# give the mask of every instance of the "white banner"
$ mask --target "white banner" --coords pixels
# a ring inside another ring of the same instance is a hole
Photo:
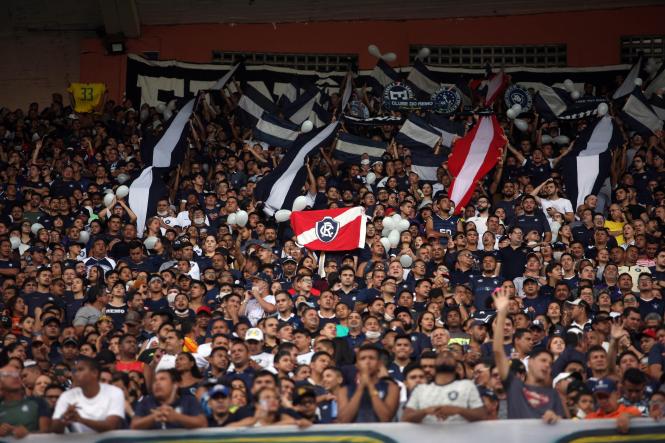
[[[587,421],[565,420],[553,425],[546,425],[538,420],[514,420],[486,421],[469,424],[430,425],[401,423],[337,425],[315,425],[305,429],[299,429],[294,426],[277,426],[262,428],[209,428],[193,430],[149,431],[117,431],[100,434],[72,434],[62,435],[32,434],[25,440],[0,439],[0,443],[4,441],[24,441],[32,443],[74,443],[85,442],[108,443],[133,443],[167,441],[171,443],[213,442],[306,442],[315,441],[319,443],[352,441],[356,443],[432,442],[445,443],[504,443],[552,443],[629,442],[665,441],[665,426],[648,419],[632,420],[629,434],[617,434],[615,420],[591,420]]]

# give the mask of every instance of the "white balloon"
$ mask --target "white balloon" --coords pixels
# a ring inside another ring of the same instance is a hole
[[[511,108],[506,111],[506,113],[507,117],[512,120],[516,118],[518,114],[516,113],[514,109]]]
[[[578,100],[580,97],[580,92],[576,90],[573,90],[571,93],[571,98],[574,100]]]
[[[382,59],[387,62],[391,62],[395,61],[397,57],[395,53],[392,52],[381,55],[381,59]]]
[[[39,231],[40,230],[44,228],[45,227],[41,224],[39,223],[35,223],[31,225],[31,232],[35,235],[37,235]]]
[[[396,213],[391,216],[393,217],[391,217],[394,223],[395,228],[397,227],[399,223],[402,218],[400,214],[398,213]]]
[[[104,204],[107,208],[112,206],[114,204],[115,200],[115,195],[112,193],[107,193],[104,197],[103,202]]]
[[[301,131],[302,133],[306,133],[310,132],[313,128],[313,124],[310,120],[306,120],[302,123],[301,127]]]
[[[372,44],[371,43],[368,47],[368,50],[369,54],[380,59],[381,55],[379,48],[376,45]]]
[[[431,53],[430,49],[428,47],[424,47],[420,49],[417,55],[417,58],[421,60],[422,60],[428,57]]]
[[[294,201],[292,208],[293,211],[301,211],[305,209],[307,205],[307,200],[305,196],[298,196]]]
[[[230,225],[235,225],[236,223],[236,214],[234,213],[232,213],[227,216],[227,224]]]
[[[522,119],[515,119],[514,122],[515,126],[521,131],[524,132],[528,130],[528,125],[526,121]]]
[[[522,106],[518,103],[516,103],[512,105],[511,109],[513,109],[517,114],[518,116],[521,112],[522,114]]]
[[[637,86],[642,86],[643,82],[643,80],[642,79],[638,77],[639,78],[635,78],[634,83]]]
[[[374,184],[376,180],[376,176],[375,173],[371,172],[369,172],[366,176],[366,181],[368,185],[370,185]]]
[[[120,173],[116,178],[119,184],[123,184],[129,180],[130,178],[130,176],[128,174],[124,173]]]
[[[388,239],[390,242],[390,246],[394,248],[395,247],[399,244],[400,240],[400,234],[397,230],[393,230],[389,232]]]
[[[395,224],[392,218],[390,217],[385,217],[383,220],[383,225],[384,229],[392,230],[395,229]]]
[[[248,220],[248,214],[245,210],[241,210],[236,213],[236,223],[238,226],[243,227],[247,224]]]
[[[165,121],[166,121],[170,120],[173,114],[173,112],[169,109],[165,109],[163,115]]]
[[[382,237],[386,237],[386,239],[388,235],[392,229],[389,229],[384,227],[382,230],[382,234],[381,232]]]
[[[171,101],[170,100],[166,106],[166,109],[173,111],[176,109],[176,101],[177,100],[173,99]]]
[[[597,108],[597,113],[599,116],[603,116],[608,113],[609,108],[607,104],[608,103],[600,103]]]
[[[405,254],[401,256],[399,260],[401,265],[405,268],[409,268],[412,264],[413,262],[413,258],[412,260],[411,256]]]
[[[158,113],[163,114],[166,108],[166,106],[162,103],[158,103],[155,107],[155,108]]]
[[[399,232],[403,232],[409,229],[410,225],[409,221],[405,219],[403,219],[398,223],[397,228]]]
[[[121,199],[122,198],[126,197],[129,193],[129,188],[125,185],[120,185],[116,190],[116,197]]]
[[[380,242],[384,248],[387,253],[391,248],[391,244],[389,239],[385,237],[380,238]]]
[[[154,236],[148,236],[144,241],[144,245],[148,250],[152,250],[155,246],[158,240],[158,238]]]
[[[274,215],[277,222],[279,223],[284,222],[289,220],[291,213],[291,211],[283,209],[276,211]]]
[[[574,87],[574,84],[572,80],[570,79],[566,79],[564,82],[564,86],[568,91],[572,91]]]
[[[87,244],[90,238],[90,234],[86,231],[80,231],[79,236],[78,242],[82,244]]]
[[[14,250],[19,248],[21,244],[21,240],[20,238],[15,236],[12,236],[10,237],[11,249]]]
[[[561,145],[565,145],[569,143],[570,141],[569,137],[568,137],[564,135],[560,135],[556,137],[553,139],[554,143]]]

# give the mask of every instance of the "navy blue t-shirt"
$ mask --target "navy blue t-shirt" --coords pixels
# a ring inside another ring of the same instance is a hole
[[[192,416],[197,416],[203,414],[200,404],[194,396],[190,394],[180,394],[171,406],[183,415]],[[152,410],[160,406],[160,403],[151,395],[147,395],[140,399],[134,410],[136,416],[141,417],[150,415]],[[179,429],[184,428],[182,425],[171,422],[166,422],[164,423],[155,423],[152,429]]]

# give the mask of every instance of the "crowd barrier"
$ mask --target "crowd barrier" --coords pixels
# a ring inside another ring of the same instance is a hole
[[[334,425],[315,425],[305,429],[299,429],[294,426],[279,426],[263,428],[209,428],[193,430],[136,431],[123,430],[100,434],[32,435],[23,440],[0,439],[0,443],[22,441],[28,443],[138,443],[157,442],[180,443],[298,443],[313,442],[394,443],[398,442],[421,443],[435,442],[444,443],[566,443],[635,442],[644,443],[665,441],[665,425],[649,419],[632,420],[629,434],[617,434],[615,420],[598,420],[586,421],[566,420],[553,425],[546,425],[538,420],[517,420],[487,421],[470,424],[425,425],[402,423]]]

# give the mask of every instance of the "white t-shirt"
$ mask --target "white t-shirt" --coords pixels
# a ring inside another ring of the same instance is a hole
[[[488,217],[475,216],[469,218],[464,222],[473,222],[476,228],[478,235],[478,247],[481,248],[483,247],[482,242],[482,238],[484,234],[487,230],[487,223]]]
[[[175,217],[167,216],[165,217],[160,217],[160,218],[163,222],[163,223],[172,228],[175,228],[180,226],[177,219]],[[162,235],[166,235],[166,228],[162,227],[160,228]]]
[[[250,358],[258,364],[264,369],[268,369],[273,366],[274,359],[274,355],[266,352],[261,353],[256,355],[250,355]]]
[[[254,297],[247,302],[246,309],[246,316],[252,325],[254,328],[258,322],[258,321],[264,317],[265,312],[259,303]],[[274,295],[267,295],[263,297],[264,301],[265,301],[273,305],[276,303]]]
[[[541,197],[541,204],[543,211],[550,226],[552,229],[553,220],[546,210],[552,206],[555,210],[555,211],[565,215],[568,212],[573,213],[574,211],[570,200],[563,198],[559,198],[555,200],[549,200]]]
[[[434,406],[456,406],[466,408],[477,408],[483,406],[483,402],[480,396],[477,388],[473,382],[469,380],[458,380],[445,385],[438,385],[434,383],[418,385],[414,390],[406,404],[407,408],[419,410]],[[468,421],[460,415],[454,415],[442,420],[433,415],[426,415],[421,423],[435,424],[436,423],[465,423]]]
[[[63,393],[59,398],[56,403],[53,415],[53,419],[61,419],[68,407],[72,404],[76,405],[79,415],[83,418],[98,421],[104,420],[110,416],[116,416],[122,419],[125,417],[124,406],[124,395],[122,390],[117,387],[104,383],[100,383],[100,390],[96,396],[92,398],[87,398],[79,387],[73,388]],[[92,429],[80,423],[75,422],[71,425],[75,432],[97,432]]]

